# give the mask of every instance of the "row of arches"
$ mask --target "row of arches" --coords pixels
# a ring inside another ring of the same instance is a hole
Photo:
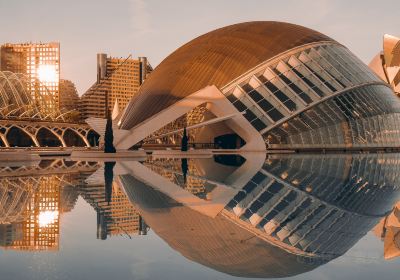
[[[55,130],[45,127],[41,127],[35,130],[25,128],[18,126],[12,126],[6,129],[0,129],[0,147],[93,147],[98,146],[99,136],[97,133],[92,130],[85,131],[85,133],[69,128],[62,130]]]

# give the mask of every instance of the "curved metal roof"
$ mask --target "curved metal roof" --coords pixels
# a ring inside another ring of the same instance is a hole
[[[203,88],[208,85],[214,85],[221,87],[261,63],[287,50],[310,43],[334,40],[316,31],[297,25],[279,22],[261,21],[259,22],[247,22],[224,27],[205,34],[189,42],[178,49],[160,63],[141,87],[138,93],[128,105],[121,120],[121,129],[129,129],[194,92]]]

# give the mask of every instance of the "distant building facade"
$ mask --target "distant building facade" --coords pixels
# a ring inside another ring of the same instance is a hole
[[[61,79],[60,82],[60,89],[59,100],[60,108],[63,109],[70,111],[71,110],[76,110],[78,109],[79,99],[78,93],[74,83],[72,81],[68,80]]]
[[[97,82],[89,88],[83,95],[80,102],[80,111],[84,119],[90,117],[95,117],[106,118],[106,106],[111,112],[116,101],[118,101],[119,110],[123,110],[130,100],[136,93],[143,82],[152,69],[148,63],[146,57],[139,57],[138,59],[109,57],[105,54],[97,54]]]
[[[0,57],[0,71],[8,71],[16,73],[20,73],[26,76],[30,82],[27,86],[29,91],[35,99],[43,99],[39,101],[42,102],[47,103],[47,107],[54,110],[58,107],[60,76],[60,44],[57,42],[52,42],[48,43],[32,43],[12,44],[8,43],[1,46]]]

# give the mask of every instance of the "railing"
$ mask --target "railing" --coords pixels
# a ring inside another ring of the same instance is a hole
[[[214,143],[188,143],[188,148],[201,149],[221,149],[221,148],[218,144]]]

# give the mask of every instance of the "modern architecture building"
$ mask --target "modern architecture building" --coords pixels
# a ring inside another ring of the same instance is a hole
[[[112,111],[116,101],[120,110],[123,110],[131,99],[137,92],[143,82],[152,69],[148,63],[146,57],[139,57],[138,59],[126,58],[109,57],[105,54],[99,53],[101,54],[97,54],[97,81],[81,96],[80,109],[83,119],[91,117],[106,118],[107,110]]]
[[[8,43],[1,46],[0,55],[0,71],[8,71],[25,75],[29,81],[27,85],[27,89],[34,99],[46,104],[45,108],[50,111],[56,108],[58,109],[59,87],[60,73],[60,44],[56,42],[52,42],[48,43],[32,43],[14,44]],[[53,102],[54,99],[56,103]]]
[[[77,111],[59,110],[56,106],[57,103],[50,92],[41,96],[40,92],[35,98],[30,94],[29,87],[31,81],[24,75],[6,71],[0,71],[0,147],[49,147],[96,146],[98,141],[98,136],[87,124],[77,121]]]
[[[72,81],[68,80],[60,79],[60,86],[59,103],[60,109],[68,111],[72,111],[75,110],[78,112],[79,103],[80,101],[78,93],[74,83]]]
[[[400,131],[398,125],[400,118],[400,101],[394,96],[391,88],[343,45],[321,33],[298,25],[279,22],[247,22],[221,28],[200,36],[179,48],[159,64],[129,103],[118,123],[114,136],[114,144],[119,150],[128,149],[141,142],[154,141],[161,138],[172,141],[179,139],[185,125],[192,143],[209,143],[224,148],[237,148],[248,151],[263,151],[267,149],[357,149],[398,147],[400,143]]]
[[[224,273],[240,277],[274,278],[294,276],[311,270],[344,254],[372,229],[380,220],[392,211],[393,205],[400,199],[399,184],[399,154],[329,154],[311,155],[306,153],[293,155],[281,154],[244,153],[245,161],[241,160],[242,164],[237,166],[222,164],[223,158],[191,158],[188,163],[189,167],[186,174],[180,169],[182,158],[168,159],[154,157],[143,162],[129,162],[117,163],[116,167],[119,171],[116,180],[151,228],[160,237],[171,247],[190,260]],[[188,187],[190,181],[196,181],[196,191]]]
[[[385,34],[383,38],[383,50],[373,58],[369,65],[372,70],[383,80],[387,82],[390,85],[397,95],[400,95],[400,38],[386,34]]]

